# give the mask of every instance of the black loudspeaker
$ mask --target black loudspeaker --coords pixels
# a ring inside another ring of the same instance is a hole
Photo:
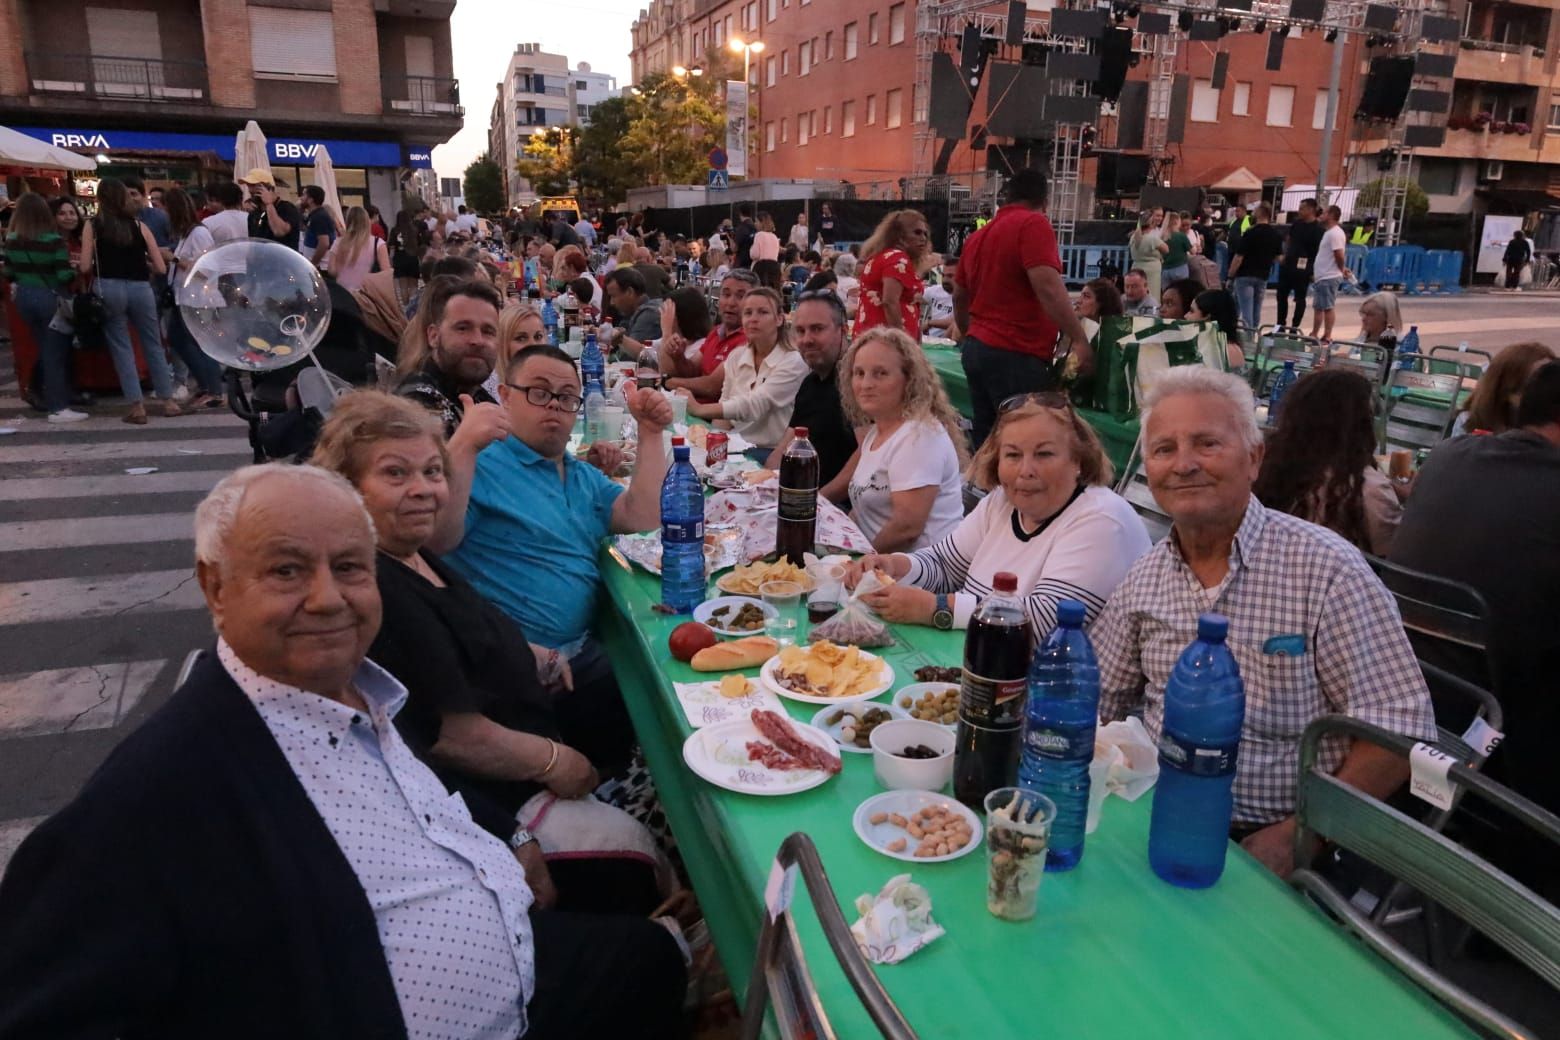
[[[1076,10],[1059,8],[1051,11],[1051,30],[1054,35],[1079,37],[1087,39],[1099,39],[1103,34],[1106,27],[1106,12],[1099,10]]]
[[[984,56],[981,32],[978,26],[972,24],[965,27],[961,39],[959,66],[967,80],[977,76],[984,63]]]
[[[1023,0],[1011,0],[1008,6],[1006,21],[1005,43],[1010,46],[1019,46],[1023,44],[1026,25],[1027,8]]]
[[[1079,125],[1097,122],[1099,115],[1099,99],[1086,96],[1049,96],[1044,99],[1044,122],[1045,132],[1050,132],[1050,124],[1059,123]]]
[[[1083,80],[1094,82],[1101,76],[1101,55],[1081,52],[1055,52],[1048,59],[1047,74],[1051,79],[1064,81]]]
[[[1003,173],[1010,175],[1020,170],[1031,167],[1042,168],[1049,164],[1050,158],[1049,142],[1026,140],[1010,146],[989,146],[986,151],[987,160],[986,167],[987,171]]]
[[[1044,67],[1048,62],[1050,48],[1044,43],[1024,43],[1021,50],[1021,62],[1025,65],[1039,67]]]
[[[1324,18],[1326,7],[1326,0],[1291,0],[1290,7],[1290,18],[1297,21],[1319,22]]]
[[[928,120],[936,137],[947,140],[960,140],[964,138],[973,103],[973,92],[947,52],[937,51],[932,56]]]
[[[1097,194],[1105,195],[1136,194],[1145,187],[1149,170],[1149,158],[1143,155],[1130,155],[1117,152],[1102,152],[1097,154],[1095,189]]]
[[[1371,59],[1370,68],[1360,98],[1358,113],[1364,117],[1395,121],[1401,113],[1407,100],[1415,70],[1415,59],[1411,57],[1378,57]]]
[[[1274,31],[1270,34],[1265,67],[1267,71],[1279,71],[1282,65],[1284,49],[1288,31],[1287,28]]]
[[[1448,78],[1454,76],[1457,59],[1456,55],[1444,55],[1421,51],[1414,56],[1414,74],[1427,77]]]
[[[1405,128],[1404,141],[1404,148],[1439,148],[1444,145],[1447,127],[1443,126],[1426,126],[1412,125]]]
[[[1123,85],[1118,105],[1117,133],[1116,142],[1118,148],[1129,151],[1145,148],[1146,123],[1149,89],[1149,84],[1144,81],[1131,81]]]
[[[1459,39],[1461,32],[1461,27],[1457,18],[1425,14],[1421,20],[1421,37],[1428,42],[1451,42]]]
[[[1193,21],[1189,33],[1189,39],[1198,42],[1213,42],[1221,38],[1221,33],[1217,22],[1210,19],[1198,19]]]
[[[1211,87],[1216,90],[1222,90],[1225,86],[1230,59],[1229,52],[1219,52],[1215,56],[1211,77]]]
[[[1177,74],[1173,80],[1168,117],[1167,143],[1183,143],[1190,85],[1190,77],[1185,74]]]
[[[1146,36],[1164,36],[1170,34],[1171,24],[1171,16],[1167,13],[1157,13],[1143,12],[1138,19],[1138,31]]]
[[[1418,88],[1410,90],[1407,107],[1409,111],[1433,114],[1445,114],[1449,112],[1452,98],[1449,92]]]
[[[1202,208],[1205,196],[1204,188],[1196,187],[1167,188],[1151,183],[1144,186],[1140,198],[1140,208],[1147,209],[1158,207],[1181,212],[1196,213]]]
[[[1127,74],[1132,53],[1132,31],[1124,27],[1115,27],[1107,31],[1100,45],[1099,51],[1100,65],[1099,74],[1094,86],[1095,96],[1114,101],[1120,97]]]
[[[986,120],[988,134],[999,137],[1038,138],[1048,136],[1053,119],[1047,116],[1041,101],[1047,86],[1045,68],[995,61],[989,69]]]
[[[1395,31],[1397,20],[1397,13],[1394,8],[1380,4],[1367,4],[1365,12],[1365,28],[1373,31],[1390,33]]]

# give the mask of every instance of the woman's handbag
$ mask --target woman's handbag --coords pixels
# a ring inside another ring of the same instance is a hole
[[[93,273],[86,287],[75,294],[71,304],[71,321],[74,326],[78,344],[81,349],[107,349],[105,332],[107,319],[106,306],[102,297],[98,292],[96,280],[98,268],[97,242],[94,234],[93,261]]]

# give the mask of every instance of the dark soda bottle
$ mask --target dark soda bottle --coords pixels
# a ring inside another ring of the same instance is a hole
[[[793,440],[782,456],[779,473],[779,492],[776,551],[780,558],[800,567],[805,565],[804,554],[814,550],[820,470],[819,456],[809,439],[807,427],[795,427]]]
[[[1030,662],[1034,651],[1033,633],[1017,591],[1017,579],[1012,573],[1002,572],[993,576],[994,592],[983,601],[971,619],[967,631],[959,702],[953,778],[955,796],[969,807],[980,807],[990,790],[1014,784],[1020,757]]]

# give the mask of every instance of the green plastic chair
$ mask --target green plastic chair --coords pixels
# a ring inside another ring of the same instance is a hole
[[[1372,388],[1379,388],[1384,380],[1387,369],[1392,359],[1392,352],[1377,345],[1352,341],[1334,341],[1331,348],[1332,353],[1325,363],[1327,368],[1341,368],[1356,371],[1370,380]],[[1358,353],[1360,357],[1352,357],[1352,353]]]
[[[1462,390],[1461,376],[1450,372],[1432,372],[1430,359],[1420,356],[1412,359],[1410,368],[1393,368],[1384,387],[1380,447],[1382,453],[1395,449],[1415,450],[1432,448],[1447,437],[1451,429]]]
[[[1327,911],[1337,922],[1457,1014],[1491,1034],[1516,1040],[1529,1040],[1536,1034],[1440,974],[1407,950],[1315,869],[1309,851],[1314,839],[1323,839],[1368,861],[1417,890],[1488,937],[1560,992],[1560,909],[1492,865],[1411,817],[1317,769],[1320,742],[1329,735],[1367,741],[1407,759],[1416,741],[1349,717],[1336,715],[1319,718],[1308,726],[1301,741],[1292,883]],[[1527,827],[1547,842],[1560,846],[1560,818],[1457,761],[1449,767],[1448,777],[1456,787],[1505,813],[1515,826]]]
[[[1140,431],[1131,453],[1114,490],[1131,505],[1143,521],[1152,542],[1156,543],[1168,535],[1172,524],[1171,518],[1158,505],[1149,486],[1143,464],[1143,435]]]

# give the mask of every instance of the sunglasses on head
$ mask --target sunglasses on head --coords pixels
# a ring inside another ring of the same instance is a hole
[[[1059,391],[1046,391],[1017,394],[1004,399],[999,405],[997,411],[1001,414],[1009,412],[1031,403],[1042,407],[1063,409],[1072,412],[1072,404],[1067,394]]]

